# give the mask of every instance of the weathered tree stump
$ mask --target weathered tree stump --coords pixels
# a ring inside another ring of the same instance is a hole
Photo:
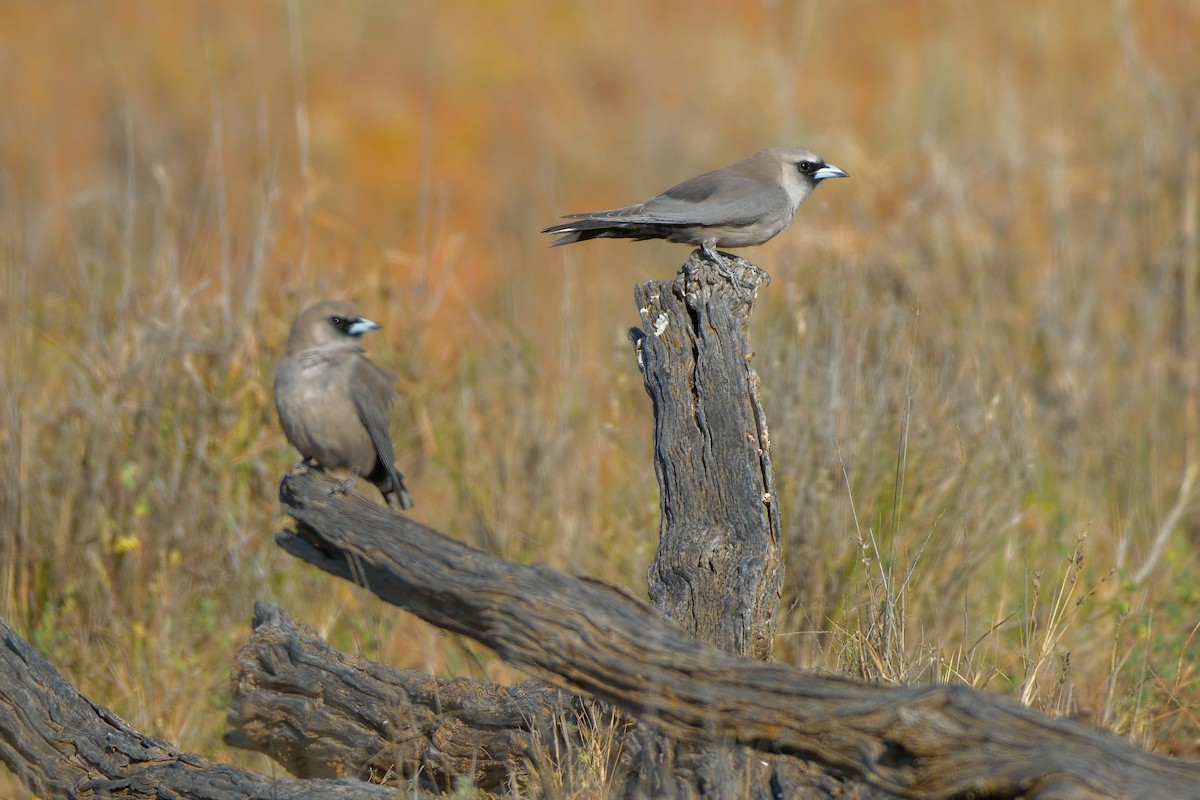
[[[757,294],[767,277],[758,267],[733,256],[722,270],[696,250],[674,281],[648,282],[637,287],[635,295],[644,328],[633,331],[647,390],[654,404],[654,464],[660,487],[662,513],[658,553],[648,575],[650,598],[666,616],[680,623],[692,636],[743,657],[766,660],[772,656],[782,578],[780,520],[774,488],[767,423],[758,396],[758,377],[751,365],[746,330]]]
[[[650,281],[635,288],[635,297],[644,328],[631,331],[654,414],[654,463],[660,489],[661,516],[659,546],[648,576],[649,597],[665,616],[681,624],[690,636],[742,657],[768,661],[772,657],[782,580],[780,519],[775,495],[767,424],[758,395],[758,378],[751,364],[746,332],[759,290],[769,279],[765,272],[745,260],[731,256],[719,266],[696,250],[673,281]],[[684,774],[694,776],[688,787],[708,794],[739,796],[738,785],[763,785],[760,757],[736,750],[650,740],[664,755],[687,764]]]

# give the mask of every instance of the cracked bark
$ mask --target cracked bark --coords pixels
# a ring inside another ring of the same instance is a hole
[[[662,508],[659,548],[648,575],[649,595],[656,606],[696,638],[748,659],[771,659],[783,575],[778,500],[775,495],[767,425],[758,394],[758,377],[753,368],[746,333],[759,288],[767,281],[766,273],[743,259],[731,257],[723,269],[715,266],[696,250],[674,281],[647,282],[634,290],[644,329],[633,331],[647,392],[652,399],[655,419],[654,460]]]

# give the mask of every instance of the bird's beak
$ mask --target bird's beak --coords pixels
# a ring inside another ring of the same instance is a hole
[[[382,326],[378,323],[362,317],[358,317],[348,326],[346,330],[350,335],[357,336],[371,330],[380,329]]]
[[[842,177],[848,177],[848,173],[836,166],[831,164],[827,164],[813,174],[813,179],[818,182],[824,179]]]

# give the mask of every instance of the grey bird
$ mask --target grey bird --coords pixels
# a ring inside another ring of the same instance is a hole
[[[368,359],[358,344],[362,333],[381,328],[379,324],[361,316],[353,304],[343,301],[323,301],[303,310],[292,323],[285,356],[277,363],[274,384],[274,398],[281,425],[288,440],[309,463],[315,462],[325,470],[348,470],[365,477],[378,488],[391,507],[409,509],[413,504],[397,466],[388,426],[388,413],[395,398],[394,377]]]
[[[574,221],[547,227],[542,233],[563,234],[550,245],[556,246],[597,238],[657,239],[697,245],[714,261],[718,260],[716,247],[738,248],[759,245],[776,236],[791,220],[798,206],[823,179],[848,176],[845,171],[824,161],[819,155],[801,148],[775,147],[759,152],[733,165],[693,177],[642,203],[628,207],[564,216]]]

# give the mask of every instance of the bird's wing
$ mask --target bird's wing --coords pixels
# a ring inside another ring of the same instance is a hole
[[[749,178],[725,176],[714,180],[712,172],[688,180],[641,204],[625,208],[569,216],[576,219],[587,219],[617,223],[683,225],[730,225],[749,224],[757,221],[770,211],[789,205],[789,199],[781,188]]]
[[[394,399],[394,376],[365,358],[359,358],[355,364],[351,395],[359,416],[371,439],[379,459],[391,478],[395,489],[399,492],[404,490],[403,478],[395,466],[395,455],[390,436],[388,413]]]

